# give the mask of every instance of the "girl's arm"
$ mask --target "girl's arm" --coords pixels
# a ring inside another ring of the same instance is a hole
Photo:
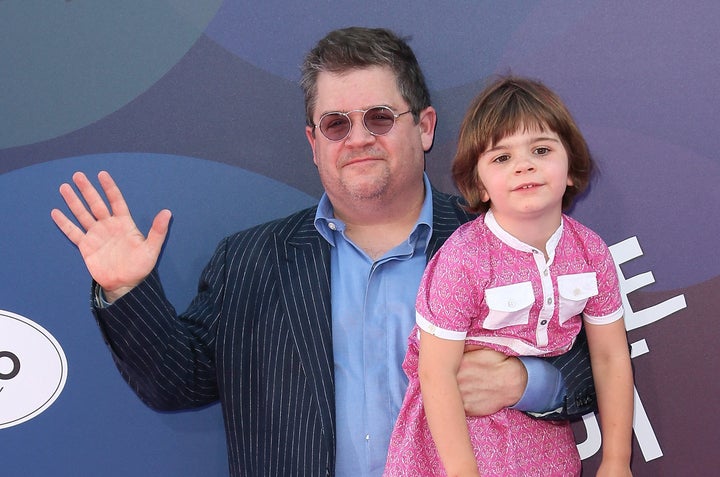
[[[597,476],[631,476],[630,461],[632,449],[632,434],[634,387],[633,378],[624,320],[622,318],[612,323],[600,325],[586,324],[591,363],[598,400],[600,422],[602,433],[602,460]]]
[[[480,476],[469,436],[463,403],[458,386],[457,373],[464,349],[464,340],[451,340],[439,338],[421,330],[419,357],[419,377],[425,412],[431,433],[448,476]]]

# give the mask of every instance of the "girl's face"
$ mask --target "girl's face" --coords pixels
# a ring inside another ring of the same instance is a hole
[[[499,222],[534,219],[538,218],[556,220],[558,227],[562,209],[562,198],[567,186],[573,184],[568,175],[568,158],[567,153],[558,135],[549,129],[535,129],[520,130],[502,139],[481,154],[477,164],[477,171],[481,185],[484,189],[482,195],[483,201],[490,201],[490,207]]]

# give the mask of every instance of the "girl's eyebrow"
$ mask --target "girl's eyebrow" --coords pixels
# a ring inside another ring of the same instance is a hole
[[[549,142],[560,143],[561,141],[557,138],[546,136],[536,136],[538,137],[533,137],[528,140],[525,144],[529,145],[538,142]],[[512,146],[503,144],[503,140],[501,140],[495,146],[484,151],[480,154],[485,154],[493,152],[504,149]]]
[[[530,141],[531,143],[538,142],[544,142],[549,141],[558,143],[561,142],[558,138],[552,137],[541,136],[541,137],[534,138],[534,139]]]

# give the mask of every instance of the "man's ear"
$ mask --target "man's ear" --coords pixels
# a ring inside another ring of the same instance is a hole
[[[419,123],[423,150],[427,152],[432,146],[434,139],[434,134],[437,122],[437,114],[435,109],[430,105],[419,113]]]
[[[315,132],[315,128],[310,126],[306,126],[306,137],[309,143],[313,153],[313,162],[317,167],[317,163],[315,151],[316,141]]]

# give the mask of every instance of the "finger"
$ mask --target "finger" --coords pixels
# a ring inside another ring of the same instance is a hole
[[[84,235],[83,231],[72,222],[63,212],[58,209],[53,209],[51,212],[51,217],[57,226],[69,240],[77,246]]]
[[[85,203],[81,200],[73,188],[69,184],[65,183],[60,186],[59,191],[68,207],[82,227],[86,230],[90,228],[95,222],[95,218],[86,207]]]
[[[111,176],[107,171],[102,171],[98,173],[98,178],[110,205],[113,215],[130,215],[129,209],[125,200],[119,188]]]
[[[170,220],[172,216],[171,211],[164,209],[157,214],[153,221],[151,228],[148,233],[146,241],[147,245],[159,256],[162,247],[165,241],[168,232]]]
[[[94,217],[99,220],[106,218],[110,216],[110,212],[105,202],[102,198],[97,190],[82,172],[76,172],[73,176],[73,181],[78,188]]]

